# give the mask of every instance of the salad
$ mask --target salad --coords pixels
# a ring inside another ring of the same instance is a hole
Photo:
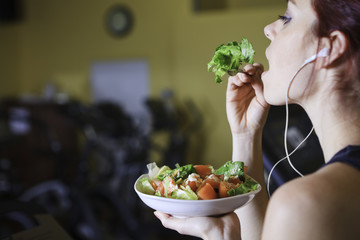
[[[175,199],[194,200],[205,200],[229,197],[250,192],[256,190],[258,187],[258,183],[249,176],[245,174],[246,170],[244,163],[240,161],[234,162],[229,161],[219,168],[217,169],[210,165],[196,165],[190,164],[182,166],[177,165],[173,170],[167,166],[162,166],[160,169],[154,162],[147,165],[148,171],[148,177],[144,177],[139,180],[140,186],[140,191],[146,194]]]
[[[252,45],[246,38],[242,38],[241,42],[235,42],[237,41],[230,42],[226,44],[222,44],[216,48],[214,56],[208,64],[208,71],[212,70],[211,71],[215,73],[215,83],[222,83],[222,78],[227,72],[236,73],[239,69],[240,65],[243,63],[248,63],[252,64],[254,62],[254,58],[255,52]]]

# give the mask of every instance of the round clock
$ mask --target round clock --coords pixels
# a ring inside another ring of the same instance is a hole
[[[134,21],[132,13],[128,7],[122,5],[118,5],[111,8],[110,9],[107,13],[106,18],[106,26],[109,33],[114,36],[119,37],[125,36],[132,30]]]

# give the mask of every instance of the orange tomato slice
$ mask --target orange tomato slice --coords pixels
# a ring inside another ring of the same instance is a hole
[[[194,167],[196,171],[200,176],[201,178],[205,178],[207,176],[211,175],[213,169],[211,165],[196,165],[192,166]]]
[[[204,200],[215,199],[217,198],[217,194],[213,187],[208,183],[204,183],[199,189],[198,188],[197,195],[200,200]]]
[[[237,184],[231,183],[229,182],[221,181],[219,187],[219,196],[220,198],[229,197],[228,191],[231,189],[235,188],[239,185]]]

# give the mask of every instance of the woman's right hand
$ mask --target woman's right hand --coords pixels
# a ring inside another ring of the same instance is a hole
[[[231,240],[241,239],[241,235],[240,222],[237,216],[234,212],[229,213],[225,215],[213,217],[200,217],[178,218],[162,212],[156,211],[154,214],[161,222],[164,227],[174,230],[178,232],[183,235],[188,235],[198,237],[204,239],[233,239]]]
[[[227,115],[231,130],[233,135],[248,133],[253,133],[260,129],[262,129],[265,124],[267,115],[269,108],[269,104],[265,101],[263,93],[263,85],[261,79],[261,75],[264,70],[263,65],[255,63],[252,65],[246,65],[244,68],[244,73],[239,73],[234,76],[230,76],[228,80],[228,84],[226,96],[226,107]]]

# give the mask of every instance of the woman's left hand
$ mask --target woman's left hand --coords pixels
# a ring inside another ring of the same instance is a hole
[[[266,120],[268,111],[270,106],[265,100],[263,90],[263,84],[261,79],[261,75],[265,69],[261,63],[247,64],[243,69],[243,72],[228,78],[228,84],[226,96],[226,111],[231,131],[233,136],[245,133],[247,134],[256,132],[264,127]]]
[[[164,227],[174,230],[184,235],[188,235],[198,237],[204,239],[241,239],[240,222],[237,216],[234,212],[222,216],[216,217],[201,217],[179,218],[158,211],[154,212],[155,216],[159,219]]]

